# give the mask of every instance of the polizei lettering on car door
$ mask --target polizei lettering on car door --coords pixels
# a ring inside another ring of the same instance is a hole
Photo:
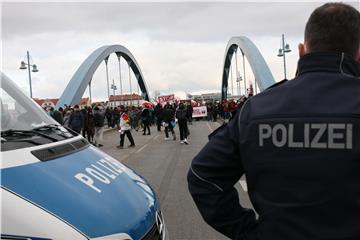
[[[101,190],[98,183],[109,184],[113,181],[120,175],[124,172],[124,167],[120,163],[115,160],[110,159],[105,157],[94,163],[85,168],[83,172],[78,173],[74,175],[75,178],[96,192],[101,193]]]
[[[296,124],[296,128],[301,128],[296,130],[294,124],[290,123],[286,124],[279,123],[274,125],[266,124],[258,124],[259,138],[259,146],[263,148],[266,144],[270,144],[275,147],[302,148],[325,149],[353,149],[353,124],[347,123],[310,123]],[[294,134],[295,132],[299,135],[298,136]]]

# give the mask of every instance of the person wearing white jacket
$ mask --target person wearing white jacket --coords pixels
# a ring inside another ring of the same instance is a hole
[[[130,147],[135,147],[134,139],[133,138],[130,130],[131,130],[130,120],[129,117],[128,113],[128,109],[122,106],[121,109],[122,115],[121,113],[120,122],[120,131],[119,129],[120,135],[120,145],[118,146],[117,147],[122,149],[124,144],[125,134],[130,142],[129,148]]]

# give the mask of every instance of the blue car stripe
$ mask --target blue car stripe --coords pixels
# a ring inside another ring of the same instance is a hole
[[[1,170],[2,180],[1,185],[5,188],[30,201],[70,224],[90,238],[100,237],[118,233],[125,233],[131,236],[134,240],[141,239],[155,223],[155,213],[158,208],[155,194],[145,181],[131,170],[94,147],[89,147],[81,151],[54,160],[5,169]],[[93,167],[94,165],[106,172],[116,177],[110,177]],[[107,164],[108,168],[113,169],[114,173],[103,167],[98,163]]]

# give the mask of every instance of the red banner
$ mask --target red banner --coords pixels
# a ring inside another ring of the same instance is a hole
[[[169,95],[159,96],[158,95],[157,102],[163,105],[167,102],[173,102],[175,101],[175,97],[173,93],[172,95]]]

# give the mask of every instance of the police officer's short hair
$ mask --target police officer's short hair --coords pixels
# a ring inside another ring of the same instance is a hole
[[[305,39],[309,52],[319,52],[326,51],[343,52],[353,57],[355,57],[360,47],[360,12],[348,4],[340,3],[326,3],[313,11],[305,27]]]

